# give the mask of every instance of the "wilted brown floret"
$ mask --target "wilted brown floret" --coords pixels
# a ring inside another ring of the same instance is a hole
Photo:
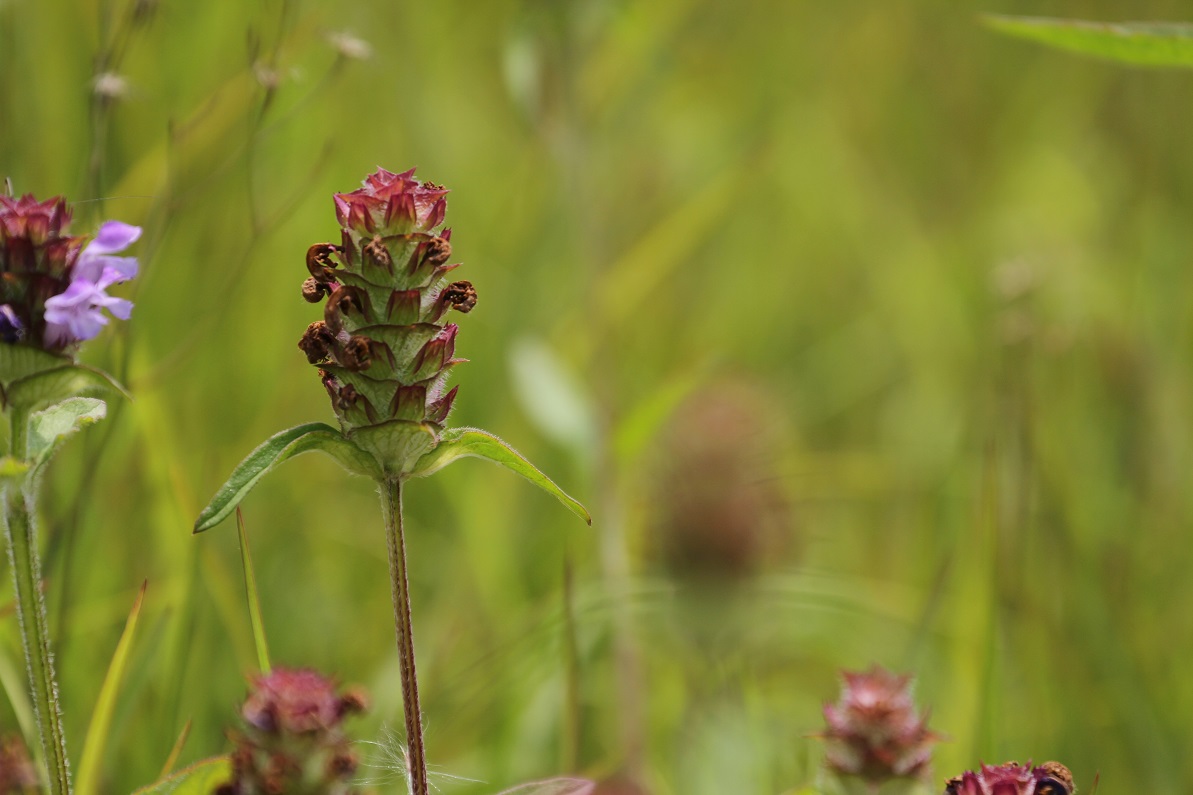
[[[332,292],[332,286],[328,283],[319,281],[314,277],[309,277],[302,283],[302,293],[304,300],[310,303],[317,303],[324,297]]]
[[[422,256],[421,263],[427,265],[436,266],[444,264],[449,258],[452,250],[449,241],[441,237],[434,237],[422,245]]]
[[[360,398],[359,394],[353,385],[349,384],[340,388],[335,396],[335,407],[343,411],[346,411],[352,408]]]
[[[349,370],[360,371],[368,369],[371,363],[371,348],[369,338],[357,335],[350,338],[339,353],[338,358],[341,364]]]
[[[323,362],[327,359],[331,346],[334,342],[334,336],[323,321],[317,321],[310,324],[300,339],[298,346],[307,356],[309,363],[316,364]]]
[[[478,298],[477,293],[471,282],[462,279],[447,286],[440,295],[440,299],[462,313],[469,313],[475,306]]]
[[[335,262],[332,256],[340,251],[340,247],[330,243],[321,243],[310,246],[306,256],[307,267],[312,277],[321,282],[335,282]]]
[[[362,255],[369,261],[392,272],[393,259],[380,235],[374,235],[371,241],[363,246],[362,251]]]
[[[355,288],[341,286],[332,293],[324,307],[324,320],[333,333],[338,333],[343,327],[343,315],[359,310],[359,303],[357,297],[357,292]]]

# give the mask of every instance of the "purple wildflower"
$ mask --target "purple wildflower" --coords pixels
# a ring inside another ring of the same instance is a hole
[[[74,266],[69,287],[61,294],[48,298],[45,303],[46,344],[55,347],[62,347],[73,342],[80,342],[96,337],[108,320],[101,310],[107,308],[114,317],[125,320],[130,317],[133,304],[129,300],[107,296],[107,287],[135,278],[138,266],[136,258],[112,256],[122,251],[139,238],[142,229],[117,221],[109,221],[102,226],[97,237],[84,248]]]
[[[133,304],[107,295],[106,288],[134,277],[137,271],[136,258],[114,256],[140,237],[140,228],[111,220],[102,226],[97,237],[87,244],[87,237],[70,235],[71,210],[61,196],[40,202],[30,194],[17,198],[0,195],[0,284],[0,341],[10,344],[18,343],[58,353],[96,335],[107,322],[104,309],[119,318],[128,319]]]

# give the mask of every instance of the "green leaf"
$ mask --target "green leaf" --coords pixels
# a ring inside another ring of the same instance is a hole
[[[98,789],[99,768],[105,752],[114,712],[116,700],[127,664],[132,641],[143,602],[148,581],[142,584],[112,658],[102,685],[85,739],[75,787],[76,795],[93,795]]]
[[[228,757],[216,757],[197,762],[149,786],[137,790],[131,795],[210,795],[221,785],[230,782],[232,778],[232,769]]]
[[[93,398],[72,397],[30,416],[27,454],[34,471],[44,466],[65,440],[82,429],[103,419],[106,415],[106,404],[101,400]]]
[[[115,391],[127,398],[131,397],[127,391],[109,375],[100,370],[83,365],[71,364],[48,370],[44,370],[18,379],[7,385],[4,405],[30,412],[74,396]]]
[[[210,529],[226,518],[262,477],[282,463],[300,454],[312,451],[322,452],[332,457],[352,472],[379,479],[382,474],[375,460],[335,429],[323,423],[311,423],[280,432],[269,439],[253,451],[241,462],[199,515],[194,527],[195,533]]]
[[[990,28],[1009,35],[1038,42],[1056,48],[1135,65],[1193,68],[1193,25],[1180,23],[1154,23],[1140,22],[1110,23],[1037,17],[1023,17],[999,15],[986,15],[983,20]]]
[[[420,458],[409,476],[416,477],[425,477],[463,457],[479,457],[501,465],[520,475],[557,498],[570,510],[591,526],[591,517],[583,505],[566,493],[518,452],[496,436],[482,430],[471,428],[459,428],[445,431],[438,446],[434,450]]]
[[[48,352],[36,347],[19,344],[0,344],[0,382],[6,390],[9,383],[42,371],[54,369],[73,364],[73,360],[68,357]]]

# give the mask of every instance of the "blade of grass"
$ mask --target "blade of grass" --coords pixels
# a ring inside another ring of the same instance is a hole
[[[146,580],[139,591],[106,673],[84,742],[84,749],[79,768],[75,791],[79,795],[94,795],[98,790],[98,776],[100,762],[103,758],[112,721],[117,696],[126,666],[147,586]]]
[[[1034,41],[1055,48],[1133,65],[1160,67],[1193,67],[1193,25],[1178,23],[1157,23],[1141,22],[1107,23],[1082,20],[996,15],[986,15],[981,19],[988,27],[1008,35]]]
[[[192,727],[193,721],[189,718],[184,725],[162,768],[158,778],[163,779],[169,776],[188,738]]]
[[[0,654],[0,686],[4,690],[14,714],[22,735],[30,749],[40,751],[33,707],[23,677],[5,651]]]
[[[240,544],[241,556],[249,615],[259,667],[262,673],[267,674],[271,672],[271,667],[267,642],[261,612],[258,588],[252,564],[248,540],[241,508],[237,505],[236,518]]]

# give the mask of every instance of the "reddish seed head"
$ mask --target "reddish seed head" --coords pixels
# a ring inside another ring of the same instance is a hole
[[[414,169],[398,174],[379,169],[367,178],[361,188],[350,193],[334,195],[337,217],[341,226],[358,234],[371,236],[379,232],[386,235],[407,233],[413,231],[429,231],[442,224],[446,209],[445,195],[448,191],[440,186],[429,183],[420,183],[414,176]]]
[[[917,711],[910,692],[910,676],[894,674],[875,665],[867,672],[843,672],[844,685],[839,702],[824,707],[827,730],[823,735],[828,744],[826,758],[828,766],[838,774],[858,777],[875,784],[891,779],[927,776],[931,758],[931,747],[937,738],[927,727],[926,718]]]
[[[353,790],[348,782],[356,769],[356,758],[342,727],[344,717],[362,711],[365,699],[358,691],[350,690],[340,695],[333,680],[309,669],[277,669],[252,681],[252,689],[241,710],[242,728],[232,734],[236,746],[231,755],[233,780],[216,791],[222,795],[258,795],[262,793],[310,793],[314,795],[346,795]]]
[[[446,385],[450,368],[465,361],[455,357],[456,326],[443,320],[450,309],[468,313],[476,304],[476,291],[468,281],[449,282],[448,273],[459,266],[448,262],[452,251],[450,230],[444,228],[447,189],[415,178],[413,170],[395,173],[380,169],[366,178],[361,189],[334,195],[337,219],[341,225],[340,244],[316,244],[307,251],[306,264],[310,277],[303,286],[303,296],[314,303],[324,299],[323,321],[326,334],[309,332],[299,344],[311,364],[319,367],[343,431],[394,471],[406,471],[435,446],[456,393]],[[355,374],[367,369],[367,378]]]
[[[948,781],[946,785],[945,795],[1071,795],[1075,790],[1072,774],[1065,765],[1052,761],[1033,767],[1031,763],[1021,765],[1013,761],[997,766],[981,765],[978,772],[969,771]]]

